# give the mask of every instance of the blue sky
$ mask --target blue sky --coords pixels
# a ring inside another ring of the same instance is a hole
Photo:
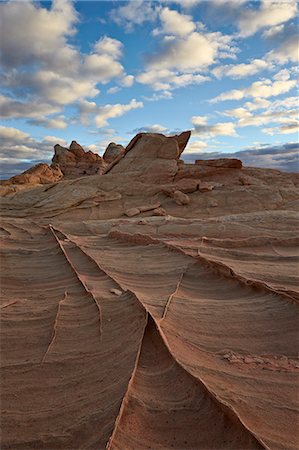
[[[51,160],[55,142],[66,146],[74,139],[86,148],[102,154],[110,141],[125,144],[140,130],[169,133],[192,129],[192,138],[185,153],[188,161],[202,156],[245,152],[247,164],[296,170],[298,127],[296,79],[298,75],[297,3],[293,0],[261,1],[233,0],[190,0],[170,2],[130,1],[84,1],[56,0],[52,2],[1,1],[1,63],[2,93],[0,99],[2,124],[0,128],[2,177],[9,176],[38,162]]]

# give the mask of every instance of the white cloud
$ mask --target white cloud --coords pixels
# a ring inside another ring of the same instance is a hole
[[[167,6],[160,11],[159,17],[161,22],[162,28],[153,30],[153,35],[157,35],[162,33],[165,34],[183,36],[187,35],[191,33],[195,30],[196,26],[194,22],[192,21],[192,17],[188,15],[181,14],[176,10],[170,10]]]
[[[241,89],[236,89],[224,92],[210,101],[212,103],[228,100],[240,100],[247,97],[260,98],[267,98],[277,96],[288,92],[296,86],[296,80],[282,79],[274,81],[269,80],[271,79],[263,79],[263,80],[252,83],[249,87]]]
[[[128,4],[118,7],[110,11],[109,15],[112,21],[113,21],[120,26],[124,27],[125,31],[132,32],[135,26],[141,25],[147,22],[154,21],[157,17],[157,13],[159,8],[157,8],[150,2],[145,2],[141,0],[137,0],[133,1],[131,0]]]
[[[29,125],[41,126],[45,128],[48,128],[63,129],[67,128],[68,124],[66,121],[66,117],[62,115],[60,115],[52,118],[48,117],[41,117],[28,120]]]
[[[118,40],[111,38],[107,36],[104,36],[94,44],[94,50],[97,54],[102,55],[108,55],[114,59],[119,59],[122,55],[123,48],[123,44]]]
[[[199,140],[191,140],[193,141],[189,142],[187,147],[185,151],[184,152],[183,156],[185,156],[188,154],[197,153],[200,151],[206,150],[206,149],[210,147],[207,142]]]
[[[163,133],[163,134],[169,130],[165,127],[159,124],[154,124],[152,125],[146,125],[142,127],[138,128],[135,129],[129,132],[129,134],[136,134],[144,132],[149,133]]]
[[[248,63],[244,63],[232,65],[227,65],[219,66],[212,70],[212,73],[218,78],[222,78],[223,76],[230,77],[234,79],[238,79],[250,76],[255,74],[261,71],[266,70],[273,68],[273,66],[268,62],[264,60],[260,59],[255,59]]]
[[[227,136],[237,136],[235,128],[235,124],[232,122],[226,122],[218,123],[210,125],[207,122],[207,118],[202,116],[193,116],[191,120],[194,127],[193,135],[201,135],[199,136],[205,135],[208,137],[213,137],[218,135]]]
[[[13,99],[6,98],[4,112],[5,117],[19,117],[40,119],[44,125],[59,128],[65,127],[63,121],[56,118],[45,118],[49,114],[62,112],[64,106],[78,101],[97,96],[100,92],[98,85],[107,83],[114,78],[124,79],[127,84],[132,82],[131,78],[127,78],[123,67],[119,60],[122,56],[123,43],[106,35],[93,44],[91,54],[80,53],[79,49],[69,42],[69,38],[75,34],[79,17],[71,0],[54,0],[49,9],[36,2],[8,2],[0,4],[1,12],[1,43],[2,49],[1,62],[5,69],[2,76],[3,84]],[[27,92],[28,101],[19,101],[20,92]],[[35,113],[33,105],[37,105]]]
[[[195,73],[181,73],[173,71],[166,69],[152,69],[154,70],[149,70],[137,76],[136,79],[139,83],[150,85],[154,90],[163,90],[163,91],[187,86],[193,84],[200,84],[206,81],[210,80],[210,77]]]
[[[2,142],[8,140],[14,142],[24,142],[24,140],[28,140],[29,138],[29,134],[22,131],[18,129],[11,127],[0,126],[0,137]]]
[[[28,64],[28,61],[42,61],[52,65],[54,59],[62,61],[63,58],[68,65],[74,55],[72,46],[67,45],[66,38],[74,34],[75,30],[74,26],[78,19],[77,14],[71,2],[66,0],[54,0],[51,9],[41,8],[31,2],[16,2],[12,1],[1,4],[1,45],[2,49],[1,62],[4,66],[10,68]],[[65,50],[62,56],[61,50]]]
[[[108,104],[104,106],[98,107],[97,112],[95,119],[96,125],[100,128],[105,126],[108,124],[108,120],[117,117],[124,115],[127,112],[131,110],[143,107],[143,103],[139,102],[133,99],[127,104],[113,104],[115,105]]]
[[[263,132],[270,135],[289,134],[297,133],[298,135],[299,129],[299,122],[297,121],[290,122],[284,125],[282,125],[278,127],[266,128],[262,129]]]
[[[189,35],[172,39],[164,38],[161,44],[159,51],[149,57],[148,62],[149,69],[154,69],[158,70],[167,69],[176,69],[182,71],[188,71],[204,69],[213,64],[218,56],[221,56],[221,52],[225,52],[225,54],[235,54],[235,49],[231,45],[231,37],[222,34],[218,32],[212,33],[204,33],[194,32]]]
[[[109,88],[107,91],[108,94],[114,94],[120,91],[121,89],[120,87],[116,86]]]
[[[296,16],[297,10],[297,6],[296,1],[292,0],[285,1],[277,0],[262,0],[259,8],[255,8],[249,9],[250,8],[243,9],[238,22],[238,26],[240,30],[240,35],[243,37],[251,36],[260,30],[269,27],[273,27],[284,23]]]
[[[42,116],[56,113],[60,111],[60,107],[59,106],[37,101],[27,102],[22,102],[0,94],[0,117],[4,119],[13,118],[29,117],[30,118],[39,118]]]
[[[121,86],[126,87],[131,87],[133,85],[134,81],[134,76],[132,75],[125,75],[120,81]]]

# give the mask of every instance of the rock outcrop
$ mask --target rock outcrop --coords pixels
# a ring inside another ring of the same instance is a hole
[[[58,144],[54,146],[55,153],[52,160],[52,164],[57,164],[60,168],[65,178],[76,178],[81,176],[90,175],[100,174],[104,171],[105,164],[102,158],[97,154],[90,151],[86,152],[84,150],[76,141],[72,141],[69,149],[63,147]]]
[[[63,174],[60,168],[57,164],[53,164],[50,166],[45,163],[40,163],[18,175],[14,176],[5,182],[1,183],[4,185],[17,184],[15,185],[29,184],[33,185],[38,184],[46,184],[56,182],[63,178]]]
[[[125,151],[125,149],[122,145],[111,142],[106,149],[103,156],[103,160],[108,164],[112,163],[117,157],[124,155]]]
[[[170,182],[176,174],[178,170],[178,160],[182,152],[186,146],[192,132],[188,131],[177,136],[167,137],[161,134],[143,133],[137,134],[126,147],[124,155],[119,155],[107,170],[113,174],[118,174],[123,173],[130,174],[135,178],[141,178],[145,181],[154,183],[156,179],[157,183],[166,182]]]

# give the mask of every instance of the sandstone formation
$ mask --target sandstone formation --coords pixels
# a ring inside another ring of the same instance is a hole
[[[84,150],[76,141],[72,141],[69,149],[68,149],[57,144],[54,147],[55,153],[51,163],[59,166],[65,178],[76,178],[81,176],[90,175],[101,174],[105,166],[103,159],[98,155],[90,151],[86,152]]]
[[[103,156],[104,161],[109,164],[113,162],[117,157],[124,155],[125,151],[125,149],[122,145],[111,142],[106,149]]]
[[[187,132],[171,138],[158,134],[139,134],[110,162],[94,158],[98,173],[82,177],[82,169],[94,173],[84,150],[74,141],[68,149],[55,146],[56,171],[61,180],[43,184],[44,177],[21,185],[22,191],[8,184],[0,203],[1,218],[1,327],[1,449],[56,449],[141,450],[145,449],[182,450],[243,450],[248,449],[297,450],[299,438],[297,425],[299,365],[298,356],[298,236],[299,176],[274,170],[246,168],[237,160],[203,161],[187,165],[179,158],[191,135]],[[39,168],[40,173],[51,173],[55,167]]]
[[[56,182],[62,179],[63,175],[59,165],[55,164],[49,165],[45,163],[40,163],[38,164],[19,175],[14,176],[7,181],[1,183],[3,185],[20,184],[36,185],[34,184],[47,184],[51,183]]]

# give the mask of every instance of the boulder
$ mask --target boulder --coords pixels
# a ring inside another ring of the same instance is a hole
[[[103,161],[104,159],[105,163],[109,164],[114,161],[117,157],[124,155],[125,151],[125,149],[122,145],[111,142],[106,149],[103,156]]]
[[[154,217],[155,216],[165,216],[167,214],[164,208],[159,207],[159,208],[154,209],[152,213]]]
[[[190,199],[189,196],[178,190],[174,191],[173,195],[174,201],[175,199],[176,204],[180,206],[187,205],[190,203]]]
[[[132,217],[140,214],[140,209],[135,207],[133,208],[129,208],[129,209],[125,211],[125,215],[129,217]]]

